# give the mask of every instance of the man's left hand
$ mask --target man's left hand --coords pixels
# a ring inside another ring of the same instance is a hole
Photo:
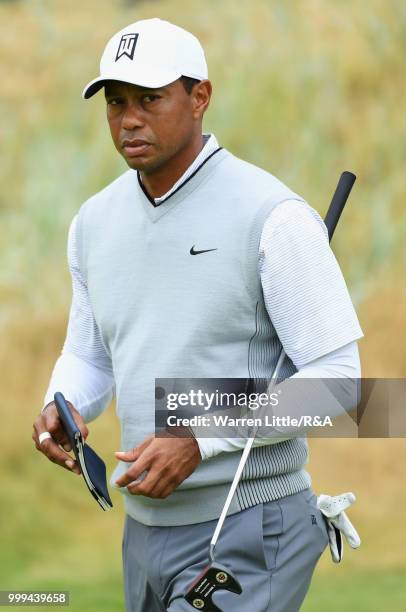
[[[118,460],[135,463],[116,481],[116,486],[127,487],[128,492],[134,495],[143,495],[153,498],[166,498],[193,472],[201,461],[201,457],[198,444],[194,437],[177,437],[173,436],[162,438],[156,438],[150,434],[140,445],[129,451],[115,453]],[[136,482],[145,470],[147,474],[143,480]]]

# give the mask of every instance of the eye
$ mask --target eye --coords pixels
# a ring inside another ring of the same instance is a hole
[[[153,94],[144,94],[146,95],[142,96],[142,101],[148,103],[154,102],[156,100],[160,98],[160,96]]]
[[[123,103],[123,102],[122,98],[117,97],[113,97],[106,100],[108,105],[116,106]]]

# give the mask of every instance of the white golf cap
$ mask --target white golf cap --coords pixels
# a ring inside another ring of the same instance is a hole
[[[100,62],[100,76],[91,81],[85,88],[82,94],[84,98],[89,98],[102,88],[107,80],[121,81],[145,87],[156,88],[164,86],[176,80],[182,76],[186,76],[202,80],[208,78],[208,69],[203,49],[197,38],[189,32],[167,21],[156,18],[151,18],[133,23],[116,33],[107,43]]]

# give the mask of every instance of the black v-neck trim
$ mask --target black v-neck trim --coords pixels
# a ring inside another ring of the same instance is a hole
[[[200,169],[218,152],[223,149],[223,147],[219,147],[212,152],[209,156],[205,158],[203,162],[194,170],[192,174],[173,191],[168,197],[157,203],[154,200],[147,191],[144,186],[141,180],[139,171],[137,169],[137,176],[138,182],[144,194],[150,203],[156,208],[162,204],[166,202],[174,195],[195,176]]]

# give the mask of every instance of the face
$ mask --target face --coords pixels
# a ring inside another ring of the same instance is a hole
[[[191,95],[187,93],[181,81],[178,80],[168,85],[154,90],[122,82],[107,81],[105,87],[105,95],[107,106],[107,117],[113,141],[117,150],[125,159],[129,167],[150,174],[177,158],[193,140],[197,131],[201,130],[201,119],[210,99],[210,82],[204,81],[194,86]]]

